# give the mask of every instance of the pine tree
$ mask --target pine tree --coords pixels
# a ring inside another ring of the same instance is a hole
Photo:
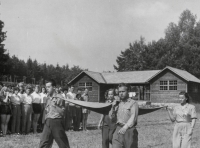
[[[10,67],[8,62],[9,58],[9,54],[7,53],[6,52],[6,48],[5,50],[3,42],[6,38],[6,32],[3,32],[4,23],[0,20],[0,76],[1,78],[4,74],[5,75],[9,74]]]

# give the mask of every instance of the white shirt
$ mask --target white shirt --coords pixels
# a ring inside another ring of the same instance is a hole
[[[21,98],[22,102],[25,98],[25,93],[21,94],[22,93],[18,93],[18,96]]]
[[[13,94],[10,98],[11,103],[14,105],[20,105],[22,101],[22,100],[19,95]]]
[[[47,94],[43,93],[40,93],[41,97],[41,103],[46,103],[47,101]]]
[[[32,95],[30,95],[24,94],[25,98],[23,100],[23,104],[28,104],[29,105],[33,103],[33,99]]]
[[[33,99],[32,103],[41,103],[42,98],[40,94],[40,93],[33,92],[31,95],[32,95]]]
[[[76,94],[71,92],[68,92],[67,95],[67,99],[73,99],[73,101],[76,97]],[[70,106],[75,106],[73,103],[69,103]]]

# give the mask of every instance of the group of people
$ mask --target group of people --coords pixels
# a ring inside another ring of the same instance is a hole
[[[8,134],[14,134],[18,135],[23,134],[23,135],[28,134],[32,131],[36,134],[38,130],[42,131],[44,126],[45,118],[45,113],[46,113],[45,109],[47,102],[48,97],[47,96],[46,87],[37,85],[26,85],[26,87],[24,83],[20,83],[16,86],[7,86],[0,83],[0,117],[1,115],[0,122],[1,126],[0,127],[0,132],[1,130],[0,136],[5,136]],[[83,128],[83,130],[87,131],[86,127],[87,125],[87,119],[89,111],[88,110],[67,102],[65,100],[65,109],[63,121],[65,130],[72,130],[77,131]],[[74,93],[74,87],[72,86],[68,89],[63,89],[60,87],[55,87],[55,93],[60,94],[64,100],[69,99],[79,100],[84,101],[89,101],[88,91],[87,89],[83,90],[78,90],[77,93]]]
[[[108,115],[102,115],[101,119],[100,119],[98,127],[102,127],[102,148],[138,148],[138,133],[136,128],[139,109],[137,102],[129,98],[128,92],[129,86],[123,83],[118,86],[119,99],[115,97],[115,89],[109,89],[106,94],[107,102],[111,103],[112,107]],[[187,92],[180,92],[179,95],[180,104],[174,107],[173,109],[167,106],[166,109],[168,113],[170,120],[175,123],[174,130],[172,138],[172,148],[191,148],[191,142],[193,131],[196,121],[197,117],[196,110],[194,105],[190,104],[190,100],[191,98]]]
[[[47,94],[46,95],[44,86],[41,93],[39,93],[39,86],[36,85],[33,94],[29,86],[25,86],[25,93],[23,93],[23,85],[14,88],[12,93],[8,91],[8,89],[4,87],[2,88],[0,97],[1,101],[1,130],[5,136],[11,113],[13,117],[11,129],[12,133],[19,133],[20,129],[20,117],[22,112],[22,133],[26,133],[30,132],[31,120],[33,119],[33,131],[35,131],[38,120],[42,112],[44,111],[42,120],[44,125],[39,147],[42,148],[49,148],[52,146],[54,138],[60,148],[69,148],[69,142],[65,131],[70,129],[72,126],[75,131],[79,129],[81,121],[84,130],[86,130],[87,118],[89,112],[86,108],[82,108],[67,101],[69,99],[84,101],[89,101],[88,91],[86,88],[83,93],[78,88],[77,93],[74,93],[74,88],[72,85],[66,93],[56,88],[55,81],[51,80],[46,83]],[[129,97],[129,86],[123,83],[118,85],[118,89],[109,89],[106,93],[106,102],[111,104],[111,109],[108,114],[102,115],[98,126],[102,128],[102,148],[138,148],[138,132],[136,128],[138,118],[139,108],[137,101],[134,100]],[[173,112],[166,106],[171,121],[175,123],[173,135],[173,148],[191,148],[191,139],[196,120],[197,118],[195,106],[189,103],[190,97],[187,92],[180,92],[179,96],[180,100],[180,104],[173,108]],[[43,96],[43,100],[39,96]],[[41,104],[45,104],[43,108]],[[33,112],[33,117],[31,116]]]
[[[23,83],[19,83],[16,87],[12,87],[4,85],[1,89],[0,92],[0,111],[1,119],[0,117],[1,129],[1,136],[6,136],[6,134],[26,134],[30,133],[32,126],[33,132],[33,133],[37,133],[37,128],[39,123],[41,128],[42,128],[42,124],[44,121],[44,115],[43,117],[44,111],[46,94],[46,90],[43,86],[40,93],[40,88],[37,84],[33,89],[31,85],[24,86],[24,84]],[[41,117],[39,122],[38,123],[39,117]]]

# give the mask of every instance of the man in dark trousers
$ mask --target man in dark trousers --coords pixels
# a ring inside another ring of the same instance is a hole
[[[109,113],[110,118],[116,121],[117,127],[113,135],[112,146],[114,148],[138,148],[138,134],[137,130],[135,126],[137,125],[138,112],[139,108],[137,102],[129,98],[129,89],[128,85],[122,83],[118,85],[119,91],[120,102],[116,101],[116,100],[113,102],[110,114]]]
[[[48,95],[47,98],[48,98],[46,107],[45,108],[46,113],[45,118],[45,123],[42,135],[41,134],[40,144],[39,148],[51,148],[53,143],[54,138],[57,144],[58,144],[59,148],[70,148],[67,136],[65,132],[63,120],[65,107],[65,103],[64,99],[62,95],[56,93],[54,89],[56,85],[55,81],[53,80],[51,80],[46,83],[46,87]]]

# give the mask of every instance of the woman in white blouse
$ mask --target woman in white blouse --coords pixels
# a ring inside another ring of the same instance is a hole
[[[12,121],[11,130],[13,134],[16,133],[19,135],[20,133],[21,113],[21,106],[22,100],[20,96],[18,95],[19,89],[17,86],[15,89],[14,87],[14,93],[10,98],[12,110]]]
[[[45,118],[45,109],[44,111],[46,104],[47,100],[47,96],[46,89],[45,87],[42,87],[42,92],[40,93],[41,97],[41,107],[42,107],[39,121],[40,124],[42,129],[43,129],[43,126]]]
[[[34,112],[33,119],[33,133],[37,133],[37,128],[38,120],[40,116],[42,110],[41,105],[41,96],[39,92],[39,85],[36,85],[35,88],[34,92],[32,93],[33,101],[33,114]]]

